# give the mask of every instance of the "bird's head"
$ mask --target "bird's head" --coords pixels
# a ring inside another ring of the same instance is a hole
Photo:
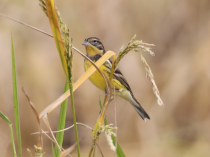
[[[103,45],[100,40],[101,39],[99,39],[95,37],[88,37],[90,38],[86,38],[84,42],[81,44],[85,46],[87,53],[88,56],[93,56],[97,54],[99,54],[103,55],[105,52],[104,46]]]

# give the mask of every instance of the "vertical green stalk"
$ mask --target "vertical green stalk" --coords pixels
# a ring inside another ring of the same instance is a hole
[[[63,130],[65,127],[66,116],[67,108],[67,100],[69,99],[66,99],[62,104],[60,110],[60,114],[59,119],[58,126],[57,130]],[[62,147],[64,134],[64,131],[60,132],[56,134],[56,139],[59,145]],[[55,156],[58,157],[60,156],[60,152],[57,146],[55,146],[54,151]],[[68,81],[66,81],[64,89],[64,94],[69,88],[69,86]]]
[[[1,112],[0,111],[0,116],[7,122],[10,128],[11,143],[12,147],[13,155],[13,157],[17,157],[16,152],[15,146],[13,133],[12,124],[9,118],[6,116]]]
[[[71,82],[69,85],[71,97],[71,102],[72,110],[74,125],[75,135],[77,143],[77,151],[78,157],[80,157],[80,152],[79,139],[77,127],[76,120],[76,115],[74,103],[73,90],[73,85],[72,87]]]
[[[55,150],[55,148],[53,144],[52,143],[52,147],[53,157],[56,157]]]
[[[74,124],[75,135],[77,144],[77,151],[78,157],[80,157],[80,151],[79,140],[77,127],[76,120],[76,115],[74,102],[73,91],[73,76],[72,71],[73,63],[72,65],[73,61],[73,57],[72,44],[72,39],[70,45],[70,52],[72,53],[67,56],[65,57],[67,57],[68,71],[69,77],[68,82],[69,80],[69,85],[71,100],[72,111]]]
[[[15,121],[16,131],[18,146],[18,157],[22,157],[22,152],[21,137],[20,124],[19,111],[18,98],[17,87],[16,74],[15,59],[14,50],[13,41],[12,34],[11,36],[11,42],[12,58],[12,66],[13,82],[13,93],[14,103],[14,107]]]
[[[15,146],[13,133],[12,124],[9,125],[10,129],[11,142],[13,153],[13,157],[17,157],[16,152]]]

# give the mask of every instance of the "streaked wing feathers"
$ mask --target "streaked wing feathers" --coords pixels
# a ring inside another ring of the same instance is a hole
[[[127,82],[127,81],[124,77],[120,70],[117,68],[114,73],[113,76],[114,79],[118,80],[121,84],[125,86],[125,88],[131,92],[132,92],[130,87],[128,83]],[[107,62],[103,64],[108,68],[111,69],[112,67],[112,61],[111,60],[107,60]]]

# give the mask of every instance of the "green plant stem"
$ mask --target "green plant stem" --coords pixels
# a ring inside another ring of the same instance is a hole
[[[17,157],[15,146],[13,132],[12,124],[9,118],[6,116],[1,112],[0,113],[0,117],[2,117],[5,121],[6,123],[7,121],[8,126],[9,124],[10,130],[11,142],[13,153],[13,157]]]
[[[80,152],[79,139],[77,126],[76,119],[76,115],[74,102],[73,91],[73,76],[72,72],[73,64],[72,66],[73,61],[73,57],[72,44],[72,39],[71,41],[70,48],[71,54],[69,55],[68,53],[67,59],[68,69],[67,67],[69,76],[68,80],[69,82],[70,95],[71,99],[72,112],[74,125],[75,134],[77,145],[77,153],[78,157],[80,157]]]
[[[72,110],[74,125],[75,134],[77,145],[77,151],[78,157],[80,157],[80,152],[79,139],[77,127],[76,120],[76,115],[74,103],[73,90],[72,86],[70,85],[69,85],[71,97],[71,102]]]
[[[56,157],[55,150],[55,148],[53,144],[52,143],[52,147],[53,157]]]
[[[66,99],[62,104],[60,110],[60,114],[59,119],[58,126],[57,130],[63,130],[65,127],[66,116],[67,108],[67,100],[69,99]],[[56,136],[57,143],[62,147],[64,134],[64,131],[57,133]],[[60,152],[57,146],[55,146],[54,151],[56,153],[54,153],[56,157],[59,157],[60,156]],[[68,81],[66,81],[64,89],[64,94],[69,88],[69,86]]]
[[[12,66],[13,82],[13,90],[14,104],[14,108],[15,120],[16,132],[18,144],[18,157],[22,157],[22,151],[21,138],[20,123],[19,108],[18,101],[17,86],[16,75],[15,60],[14,50],[13,41],[12,34],[11,36],[11,41],[12,57]]]
[[[15,146],[14,140],[13,131],[12,124],[9,125],[10,129],[11,142],[13,153],[13,157],[17,157]]]

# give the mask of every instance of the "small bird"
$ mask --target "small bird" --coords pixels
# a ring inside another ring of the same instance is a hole
[[[116,69],[113,75],[111,82],[112,89],[114,90],[114,94],[117,95],[126,100],[131,104],[141,117],[145,122],[147,117],[148,120],[149,119],[151,118],[149,116],[140,104],[135,98],[133,94],[129,85],[123,75],[120,71],[119,69]],[[101,58],[106,51],[103,45],[99,39],[95,37],[90,37],[85,39],[85,41],[81,44],[85,46],[87,54],[86,56],[94,62],[95,62]],[[103,78],[100,73],[96,70],[89,78],[89,79],[95,86],[103,91],[106,91],[106,84]],[[109,78],[111,71],[112,65],[111,60],[107,60],[103,65],[101,65],[99,69]],[[86,72],[92,65],[91,62],[86,59],[84,61],[84,68]]]

